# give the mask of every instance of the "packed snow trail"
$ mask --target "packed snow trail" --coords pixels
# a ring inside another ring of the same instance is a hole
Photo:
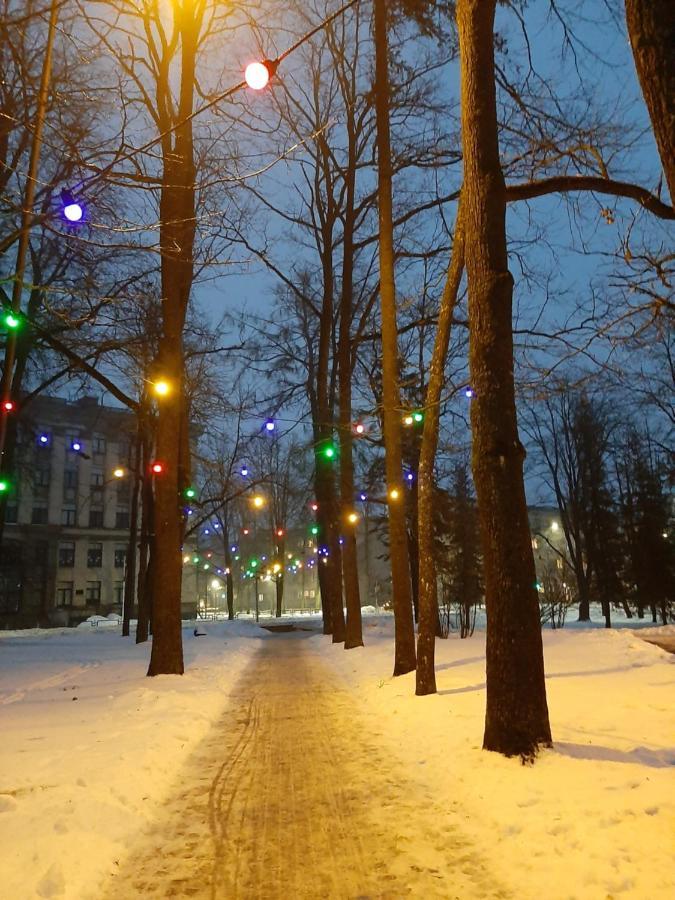
[[[460,900],[506,898],[510,895],[482,867],[479,851],[471,847],[447,811],[436,805],[432,792],[380,749],[370,735],[378,723],[365,721],[349,694],[320,660],[320,653],[343,652],[315,634],[298,632],[261,641],[262,647],[236,686],[227,713],[196,750],[181,780],[181,790],[167,803],[153,829],[140,836],[136,848],[103,892],[106,899],[188,897],[215,900],[334,900],[397,900],[401,898],[456,898]]]

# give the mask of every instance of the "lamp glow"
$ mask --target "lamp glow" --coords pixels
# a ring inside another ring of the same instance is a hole
[[[165,467],[163,463],[159,461],[157,461],[151,464],[151,472],[156,475],[160,475],[164,473]]]
[[[63,215],[68,222],[75,224],[80,222],[83,217],[83,208],[78,202],[73,201],[66,204],[63,208]]]
[[[357,514],[355,512],[351,512],[347,517],[348,522],[351,524],[355,524],[357,523],[359,518]]]
[[[153,383],[153,391],[157,397],[164,397],[168,396],[171,391],[171,387],[168,381],[164,379],[160,379]]]
[[[255,495],[252,499],[252,503],[255,508],[259,509],[263,507],[265,503],[265,498],[260,495]]]
[[[264,63],[255,61],[247,65],[244,75],[247,85],[254,90],[261,90],[265,88],[269,81],[270,77],[270,72],[268,68]]]
[[[4,401],[2,405],[5,412],[10,413],[15,410],[15,404],[12,400]]]
[[[125,474],[125,470],[121,467],[119,467],[114,469],[113,474],[114,477],[119,479],[123,478]]]
[[[21,322],[19,316],[14,313],[10,312],[5,315],[4,320],[6,327],[11,330],[16,330],[20,326]]]
[[[393,501],[397,501],[400,497],[400,493],[398,489],[394,488],[389,491],[389,499]]]

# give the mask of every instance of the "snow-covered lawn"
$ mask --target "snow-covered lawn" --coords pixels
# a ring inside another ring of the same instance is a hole
[[[544,752],[533,767],[480,750],[484,709],[484,634],[438,642],[438,696],[414,698],[414,674],[392,680],[392,620],[387,616],[365,618],[366,649],[345,652],[318,633],[303,643],[335,672],[335,688],[352,690],[373,730],[369,738],[385,757],[399,758],[401,778],[409,771],[429,784],[444,806],[458,813],[486,864],[520,900],[603,900],[613,897],[659,900],[675,896],[672,856],[675,834],[675,721],[673,714],[674,657],[643,641],[632,630],[574,629],[544,633],[549,704],[556,749]],[[2,836],[0,894],[7,898],[62,897],[78,900],[97,895],[98,881],[133,850],[136,836],[172,791],[192,750],[227,709],[228,695],[262,640],[278,640],[250,622],[207,623],[208,636],[195,638],[190,627],[184,633],[187,674],[182,678],[145,678],[148,652],[110,627],[0,635],[0,832]],[[674,630],[650,629],[650,637]],[[448,840],[448,859],[456,852]]]

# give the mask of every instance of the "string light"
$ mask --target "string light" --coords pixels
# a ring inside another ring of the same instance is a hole
[[[9,490],[11,485],[8,479],[0,476],[0,493],[7,493]]]
[[[245,465],[243,465],[240,470],[240,473],[242,477],[247,477],[249,473],[249,468]]]
[[[151,464],[151,472],[156,475],[162,475],[165,471],[165,467],[163,463],[159,461],[156,461]]]
[[[471,399],[474,397],[474,393],[473,389],[469,386],[467,386],[464,392],[466,398]]]
[[[413,417],[411,414],[407,414],[403,419],[403,424],[406,426],[411,426],[413,423]]]
[[[400,497],[400,493],[398,489],[396,488],[392,488],[389,492],[389,499],[393,501],[397,501]]]
[[[4,411],[8,413],[14,412],[16,407],[14,401],[10,400],[5,400],[2,405]]]
[[[244,75],[247,85],[252,89],[258,91],[264,89],[268,84],[271,74],[270,69],[265,62],[256,61],[247,64]]]
[[[252,499],[253,506],[257,509],[261,509],[265,504],[265,498],[261,495],[255,495]]]
[[[152,389],[156,396],[161,397],[165,397],[169,395],[171,391],[171,385],[167,380],[162,378],[157,381],[153,383]]]
[[[72,451],[77,452],[81,452],[82,448],[82,444],[79,440],[75,439],[71,442],[70,448]]]
[[[283,537],[285,533],[284,529],[280,528],[278,530],[277,528],[276,535],[279,537]]]
[[[318,535],[319,531],[319,530],[318,526],[315,525],[310,528],[310,533],[313,535]]]
[[[184,494],[187,499],[192,499],[196,497],[196,490],[192,487],[190,486],[185,489]]]
[[[310,506],[310,507],[313,512],[317,512],[319,507],[318,508],[318,504],[315,502],[313,502]]]
[[[424,418],[424,414],[420,411],[415,411],[412,416],[413,420],[415,424],[419,424],[423,422]]]
[[[61,194],[62,213],[65,219],[71,224],[77,224],[82,221],[84,214],[84,209],[82,205],[75,200],[70,192],[63,190]]]
[[[359,496],[360,500],[363,502],[367,501],[367,496],[366,494],[362,492]]]
[[[44,446],[49,444],[50,438],[48,434],[44,433],[43,433],[39,435],[38,440],[39,443]]]
[[[11,312],[7,312],[4,317],[4,323],[7,329],[12,330],[16,330],[20,327],[21,323],[21,319],[17,313]]]
[[[268,418],[265,422],[265,429],[268,433],[275,432],[276,424],[273,418]]]
[[[114,477],[119,479],[124,477],[125,473],[125,470],[121,467],[119,467],[114,469],[113,474]]]
[[[352,512],[348,514],[347,519],[350,524],[355,524],[357,523],[359,519],[358,515],[354,512]]]
[[[365,425],[361,422],[356,422],[353,427],[354,432],[358,435],[363,435],[366,430]]]

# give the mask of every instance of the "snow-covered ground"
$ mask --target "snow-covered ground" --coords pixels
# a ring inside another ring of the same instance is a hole
[[[335,678],[325,689],[348,691],[364,711],[378,759],[399,759],[401,776],[426,782],[440,805],[451,811],[484,859],[484,864],[518,900],[605,900],[609,897],[659,900],[675,896],[672,856],[675,829],[675,722],[672,705],[675,657],[643,641],[632,629],[575,628],[544,632],[549,704],[555,745],[530,767],[480,750],[484,709],[484,633],[462,641],[455,635],[437,644],[438,696],[414,698],[414,674],[392,680],[392,620],[387,615],[365,617],[366,648],[345,652],[318,633],[303,642],[303,651],[314,654]],[[117,626],[0,634],[0,836],[0,894],[13,900],[38,897],[88,898],[101,895],[100,881],[133,853],[137,836],[174,791],[192,751],[227,710],[229,693],[263,641],[280,640],[249,622],[203,624],[207,637],[194,637],[190,626],[184,630],[186,676],[146,679],[148,649],[120,636]],[[642,631],[652,637],[675,632],[675,628]],[[448,839],[448,862],[458,855]],[[448,882],[448,898],[457,896]]]

